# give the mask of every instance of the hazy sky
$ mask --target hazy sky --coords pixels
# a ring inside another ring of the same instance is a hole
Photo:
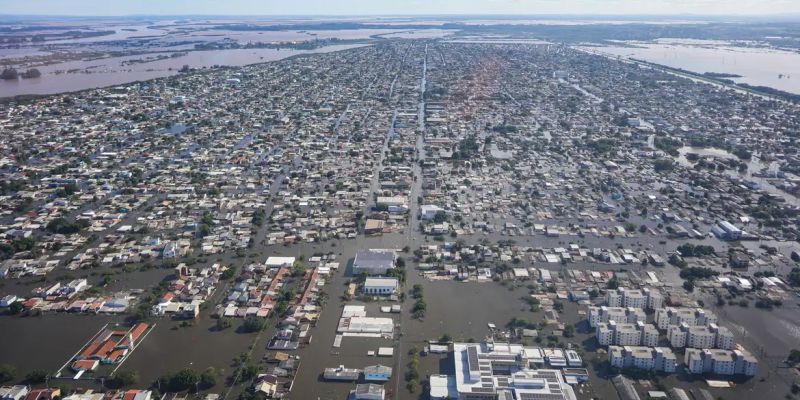
[[[800,13],[800,0],[0,0],[0,13],[7,14],[71,15],[188,14],[241,15],[380,15],[399,14],[403,15],[420,14],[627,14],[726,14],[752,15]]]

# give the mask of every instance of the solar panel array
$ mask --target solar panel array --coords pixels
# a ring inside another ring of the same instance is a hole
[[[519,392],[519,400],[563,400],[563,395],[559,394],[537,393],[523,392]]]
[[[469,346],[467,349],[467,358],[469,370],[471,372],[479,372],[479,360],[477,348],[476,346]]]

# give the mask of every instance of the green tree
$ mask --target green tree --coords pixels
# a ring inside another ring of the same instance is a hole
[[[654,161],[653,167],[656,172],[668,172],[674,170],[674,163],[671,159],[663,158]]]
[[[609,289],[616,290],[619,286],[619,282],[615,275],[608,281],[606,286],[608,290]]]
[[[24,310],[24,307],[21,302],[13,302],[9,307],[9,312],[13,315],[18,314]]]
[[[118,389],[130,387],[138,383],[139,381],[139,377],[138,372],[134,371],[118,371],[113,373],[109,378],[105,380],[105,384],[108,388],[113,389]]]
[[[231,266],[221,273],[220,279],[225,280],[229,280],[235,277],[236,272],[237,270],[235,266]]]
[[[248,381],[253,379],[257,376],[259,372],[258,367],[251,365],[246,365],[239,368],[239,377],[241,381]]]
[[[38,384],[43,383],[48,379],[48,374],[45,370],[39,369],[35,369],[26,375],[25,381],[29,384]]]
[[[570,324],[566,324],[564,328],[563,333],[562,333],[564,337],[569,338],[573,337],[575,333],[575,329],[574,325]]]
[[[254,316],[248,316],[244,321],[242,327],[245,332],[256,332],[261,330],[265,325],[265,320],[262,318]]]
[[[3,383],[11,381],[15,378],[16,374],[16,369],[13,365],[7,364],[0,364],[0,383]]]
[[[419,386],[418,380],[416,379],[410,379],[407,385],[407,390],[408,388],[409,392],[414,393],[418,390]]]
[[[791,362],[793,364],[800,363],[800,350],[796,349],[791,349],[787,357],[787,361]]]
[[[233,323],[231,319],[227,317],[221,316],[217,319],[215,326],[217,330],[224,330],[231,327]]]
[[[197,372],[191,369],[187,368],[179,371],[174,374],[168,374],[164,379],[167,383],[170,391],[181,391],[194,388],[194,387],[199,381],[199,376]]]
[[[422,299],[418,299],[414,304],[412,308],[412,313],[413,317],[418,319],[424,317],[426,310],[427,306],[424,300]]]
[[[423,294],[423,288],[421,284],[414,284],[412,288],[412,296],[416,299],[422,298]]]
[[[201,373],[199,381],[200,386],[206,389],[215,386],[217,382],[216,379],[216,372],[213,367],[209,367]]]

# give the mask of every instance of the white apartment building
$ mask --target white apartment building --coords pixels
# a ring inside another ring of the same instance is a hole
[[[607,323],[611,321],[614,321],[618,323],[635,323],[639,321],[646,321],[646,315],[643,310],[632,308],[612,307],[604,306],[598,307],[590,306],[588,310],[588,320],[591,327],[597,327],[599,323]]]
[[[600,345],[605,346],[615,345],[620,346],[638,346],[642,345],[651,346],[657,346],[659,338],[659,333],[655,326],[639,321],[636,323],[618,323],[614,320],[607,323],[598,323],[596,331],[596,336]]]
[[[637,290],[632,290],[620,288],[616,290],[608,290],[606,294],[606,302],[609,307],[630,307],[640,309],[649,309],[654,310],[663,307],[663,297],[659,291],[648,288]]]
[[[658,347],[631,346],[609,346],[608,359],[611,366],[622,369],[625,368],[633,368],[671,373],[676,371],[677,363],[677,358],[670,348]]]
[[[736,348],[735,340],[732,332],[728,328],[720,326],[716,324],[711,324],[710,328],[715,331],[716,337],[715,348],[721,349],[732,350]]]
[[[717,317],[709,311],[699,308],[679,308],[668,307],[656,310],[655,320],[659,329],[663,330],[667,330],[669,326],[685,324],[689,326],[706,326],[717,322]]]
[[[685,363],[688,371],[692,374],[696,374],[711,373],[719,375],[738,375],[753,376],[757,373],[758,361],[749,352],[742,350],[706,349],[687,349],[685,353]]]
[[[727,328],[712,324],[708,326],[689,326],[686,322],[678,326],[670,326],[667,331],[667,336],[672,348],[682,348],[713,349],[715,348],[729,350],[733,350],[736,345],[732,334]]]
[[[667,337],[672,348],[682,348],[686,347],[688,332],[683,329],[682,330],[682,326],[670,326],[667,331]]]
[[[646,298],[646,308],[651,310],[655,310],[663,308],[664,302],[664,298],[660,292],[656,290],[649,288],[643,288],[642,291]]]

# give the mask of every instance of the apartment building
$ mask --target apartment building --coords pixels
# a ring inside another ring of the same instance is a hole
[[[609,290],[606,294],[606,302],[608,307],[619,307],[657,310],[663,306],[663,297],[659,291],[648,288],[637,290],[633,290],[621,288],[614,290]]]
[[[670,326],[667,331],[667,337],[672,348],[682,348],[686,347],[690,348],[709,349],[717,348],[718,349],[733,350],[735,347],[735,341],[732,334],[727,328],[712,324],[708,326],[689,326],[686,322],[678,326]]]
[[[718,375],[737,375],[754,376],[757,371],[758,363],[757,359],[748,352],[744,350],[702,349],[687,349],[685,353],[685,362],[688,373],[695,374],[712,373]]]
[[[639,321],[646,321],[646,315],[642,309],[604,306],[598,307],[591,306],[588,310],[588,320],[591,327],[597,327],[598,323],[607,323],[611,321],[614,321],[618,323],[635,323]]]
[[[632,346],[610,346],[608,352],[608,359],[611,366],[622,369],[627,368],[632,368],[671,373],[676,371],[677,363],[677,358],[671,349],[662,347]]]
[[[668,307],[656,310],[655,319],[657,327],[662,330],[666,330],[671,326],[685,324],[689,326],[704,326],[717,323],[718,319],[712,312],[699,308],[681,308]]]
[[[615,345],[620,346],[638,346],[642,345],[649,346],[657,346],[659,338],[659,333],[655,326],[639,321],[636,323],[618,323],[612,320],[607,323],[598,323],[596,331],[596,336],[600,345],[605,346]]]

